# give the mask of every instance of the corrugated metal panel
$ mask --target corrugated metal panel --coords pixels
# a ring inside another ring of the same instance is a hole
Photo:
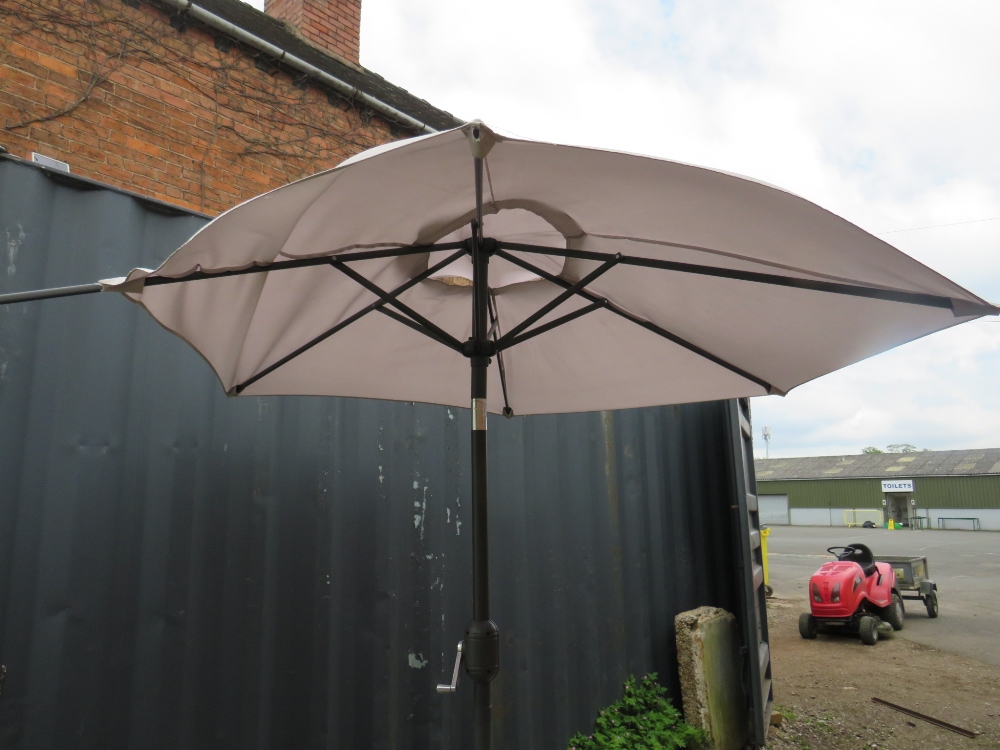
[[[803,480],[768,482],[761,481],[758,485],[762,494],[788,494],[790,508],[850,508],[881,507],[883,496],[880,479],[839,479],[835,480]],[[919,508],[938,508],[991,509],[1000,508],[1000,476],[971,476],[967,477],[922,477],[914,480],[914,495]]]
[[[842,456],[799,457],[756,460],[758,475],[762,480],[772,481],[810,479],[856,478],[865,477],[891,479],[902,476],[934,476],[995,474],[1000,472],[1000,448],[944,451],[922,451],[892,454],[858,454]]]
[[[468,748],[471,687],[466,680],[456,696],[438,696],[433,685],[447,676],[470,609],[469,412],[426,405],[315,398],[226,398],[203,360],[118,296],[95,296],[0,307],[0,659],[9,668],[0,701],[0,745],[6,748]],[[673,615],[704,604],[735,611],[749,633],[762,627],[739,614],[739,563],[728,403],[723,402],[644,411],[490,420],[490,479],[494,613],[502,634],[502,670],[495,684],[496,747],[553,748],[591,724],[599,708],[617,698],[625,675],[657,670],[677,698]],[[0,232],[7,242],[0,292],[77,283],[155,264],[204,222],[199,217],[162,215],[118,192],[72,190],[21,164],[0,159]]]
[[[761,494],[778,495],[788,495],[790,508],[848,508],[881,507],[883,495],[881,489],[881,479],[841,479],[839,480],[815,480],[779,481],[775,482],[758,480],[758,489]]]
[[[922,478],[914,482],[914,497],[919,508],[930,508],[995,509],[1000,508],[1000,476],[970,476],[972,477]]]

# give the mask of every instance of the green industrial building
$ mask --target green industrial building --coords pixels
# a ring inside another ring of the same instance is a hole
[[[934,528],[1000,530],[1000,448],[989,449],[791,458],[757,459],[755,463],[760,520],[770,525],[862,525],[866,520],[881,526],[889,521],[906,526]]]

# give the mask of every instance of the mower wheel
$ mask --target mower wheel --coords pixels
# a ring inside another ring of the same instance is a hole
[[[938,599],[936,592],[932,590],[925,599],[924,601],[927,611],[928,617],[933,619],[938,617],[939,608]]]
[[[860,617],[859,626],[859,633],[861,641],[866,645],[872,646],[876,644],[878,640],[877,620],[873,617],[867,615]]]
[[[904,625],[904,611],[902,599],[899,594],[893,593],[890,605],[885,609],[885,613],[883,619],[892,626],[893,630],[898,631],[903,629]]]
[[[815,639],[817,634],[817,623],[815,618],[809,613],[802,613],[799,618],[798,623],[799,633],[803,639]]]

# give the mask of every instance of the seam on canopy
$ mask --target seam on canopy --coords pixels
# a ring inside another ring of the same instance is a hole
[[[294,256],[288,256],[284,251],[290,238],[305,214],[340,181],[339,176],[335,174],[333,180],[310,201],[300,211],[292,227],[292,231],[284,240],[276,255],[292,258]],[[240,355],[237,359],[237,371],[242,363],[242,355],[246,345],[249,333],[253,326],[259,309],[259,305],[271,275],[269,271],[261,274],[265,277],[258,294],[248,324],[244,330],[240,348]]]
[[[420,245],[426,243],[414,242],[406,242],[384,241],[375,243],[357,243],[340,247],[334,250],[326,250],[315,253],[309,254],[292,255],[284,252],[284,248],[278,253],[282,256],[292,260],[305,259],[319,257],[331,257],[334,255],[357,249],[365,250],[370,249],[401,249]]]

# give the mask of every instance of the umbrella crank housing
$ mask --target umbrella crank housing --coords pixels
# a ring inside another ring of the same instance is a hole
[[[468,623],[463,644],[463,652],[466,672],[473,681],[480,682],[489,682],[495,677],[499,669],[499,637],[497,625],[492,620],[473,620]]]
[[[491,620],[481,621],[472,620],[467,627],[465,641],[459,641],[456,648],[456,653],[451,682],[437,684],[436,691],[441,694],[451,694],[457,691],[460,668],[464,660],[466,671],[472,680],[479,682],[490,682],[496,675],[499,668],[499,638],[497,626]],[[467,641],[471,647],[466,649]]]

